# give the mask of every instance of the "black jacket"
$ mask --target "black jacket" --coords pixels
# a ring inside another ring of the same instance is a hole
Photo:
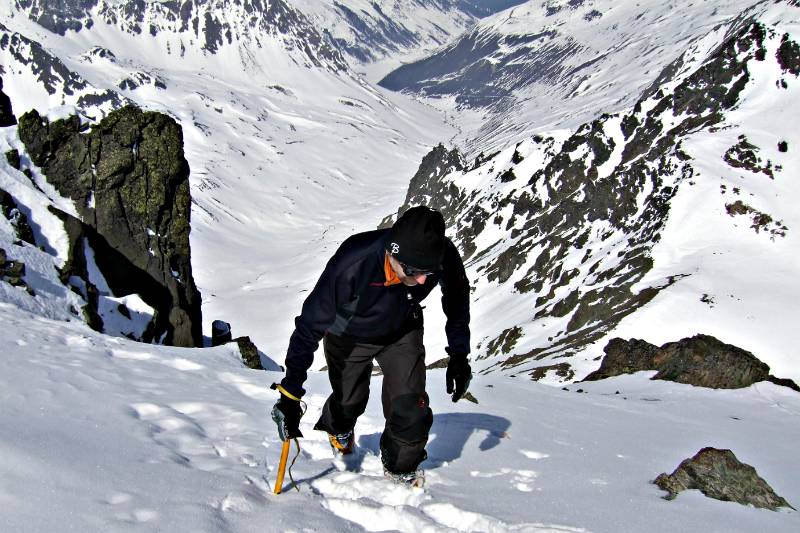
[[[300,397],[306,392],[302,387],[320,340],[328,333],[352,338],[360,342],[388,344],[399,334],[412,327],[421,327],[421,312],[419,304],[433,290],[437,283],[441,285],[443,310],[447,318],[445,329],[451,355],[464,357],[470,352],[469,309],[470,288],[459,253],[451,241],[446,239],[442,267],[426,279],[425,284],[411,287],[400,284],[385,286],[384,266],[386,241],[389,230],[376,230],[351,236],[339,248],[326,266],[316,285],[304,302],[301,314],[295,320],[295,330],[291,336],[286,358],[286,375],[281,383],[290,393]]]

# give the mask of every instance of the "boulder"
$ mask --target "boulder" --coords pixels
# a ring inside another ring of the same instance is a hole
[[[181,126],[172,118],[160,113],[143,111],[133,106],[127,106],[112,112],[93,128],[83,124],[76,115],[52,123],[33,110],[19,118],[19,135],[30,157],[60,194],[73,200],[79,215],[79,221],[64,213],[57,213],[65,221],[73,246],[68,264],[62,273],[62,280],[85,273],[81,244],[87,239],[94,252],[97,265],[115,296],[137,294],[156,311],[148,336],[166,344],[189,347],[202,345],[200,296],[193,279],[190,258],[190,214],[189,167],[183,153],[183,140]]]
[[[263,370],[258,349],[248,336],[243,336],[235,339],[240,351],[242,359],[246,366],[252,369]]]
[[[708,447],[700,450],[694,457],[684,460],[672,474],[662,473],[652,482],[669,493],[664,498],[672,501],[682,490],[697,489],[707,496],[718,500],[735,502],[746,505],[769,509],[774,511],[781,507],[794,508],[783,498],[777,495],[771,487],[758,474],[754,467],[740,462],[731,450],[724,450]]]
[[[709,335],[698,335],[658,347],[642,340],[634,339],[628,341],[618,338],[612,339],[605,348],[605,355],[599,369],[586,377],[583,381],[594,381],[624,374],[628,374],[647,370],[659,371],[652,379],[659,379],[705,387],[723,389],[731,389],[747,387],[757,382],[769,380],[784,384],[790,380],[779,380],[770,376],[769,366],[758,359],[752,353],[732,345],[726,344]]]
[[[5,250],[0,250],[0,260],[0,279],[7,282],[13,286],[27,287],[24,278],[26,271],[25,264],[19,261],[11,260],[7,257]]]
[[[21,161],[19,152],[15,149],[6,152],[5,155],[7,161],[11,167],[17,170],[21,170]]]

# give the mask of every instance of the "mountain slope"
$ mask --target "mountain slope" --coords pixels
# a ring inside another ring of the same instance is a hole
[[[741,13],[759,2],[755,0],[725,0],[710,2],[664,2],[653,0],[623,3],[606,0],[550,0],[546,2],[532,0],[481,21],[472,29],[428,57],[401,67],[384,78],[379,85],[394,90],[401,90],[424,97],[432,104],[443,108],[472,109],[474,118],[462,126],[463,133],[456,139],[472,155],[518,142],[531,134],[559,128],[574,128],[605,112],[614,112],[633,105],[643,91],[665,67],[678,58],[688,46],[720,25],[727,25]]]
[[[798,7],[780,2],[710,33],[666,68],[630,111],[603,115],[575,130],[536,136],[468,163],[441,147],[430,154],[411,183],[405,206],[424,202],[444,210],[478,286],[475,293],[476,337],[481,341],[474,356],[483,372],[497,370],[556,381],[585,376],[611,335],[642,338],[658,344],[705,332],[752,351],[783,377],[799,377],[790,335],[797,317],[791,302],[800,297],[792,280],[800,273],[794,228],[800,223],[793,208],[800,192],[790,178],[799,166],[793,116],[798,80]]]

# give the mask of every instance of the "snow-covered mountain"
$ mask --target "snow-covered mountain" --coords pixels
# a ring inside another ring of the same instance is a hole
[[[18,11],[49,31],[63,36],[70,32],[80,33],[97,25],[107,26],[133,36],[146,35],[156,38],[168,57],[182,58],[188,49],[197,49],[214,54],[223,46],[234,46],[243,52],[269,46],[272,40],[279,39],[292,58],[303,63],[338,70],[346,68],[343,58],[318,29],[301,13],[284,0],[259,1],[207,0],[161,2],[157,1],[123,2],[111,0],[69,0],[55,3],[44,0],[15,0]]]
[[[427,98],[429,103],[447,109],[473,110],[470,121],[459,120],[463,132],[456,140],[471,155],[513,144],[535,133],[562,128],[574,128],[606,112],[611,113],[633,105],[647,86],[691,45],[717,27],[727,25],[759,0],[726,0],[707,2],[644,0],[636,2],[618,2],[611,0],[532,0],[481,21],[470,30],[432,55],[400,67],[380,81],[381,86],[394,90],[402,90]]]
[[[612,336],[646,338],[658,344],[705,332],[752,351],[779,373],[797,379],[800,373],[792,346],[796,311],[774,313],[775,309],[791,309],[800,295],[794,280],[800,272],[796,227],[799,223],[794,206],[800,193],[792,180],[800,165],[796,149],[795,107],[800,80],[800,49],[796,32],[800,11],[794,3],[767,3],[710,32],[663,69],[630,109],[600,116],[576,129],[538,135],[467,162],[456,152],[439,147],[428,155],[411,184],[406,204],[428,203],[445,211],[477,280],[474,303],[481,317],[475,328],[481,343],[475,355],[485,372],[501,370],[538,379],[573,380],[597,365],[595,359]]]
[[[167,114],[179,124],[190,173],[192,270],[201,293],[205,334],[216,317],[231,322],[235,335],[250,335],[265,355],[280,363],[299,307],[334,248],[353,231],[369,230],[404,201],[442,208],[473,280],[474,403],[450,403],[441,370],[430,370],[428,384],[435,416],[424,491],[393,486],[381,477],[378,440],[383,418],[375,401],[356,427],[359,451],[352,464],[331,463],[326,439],[311,428],[329,390],[324,373],[311,372],[301,451],[293,472],[301,491],[270,496],[280,443],[267,413],[276,396],[266,388],[280,374],[245,369],[232,345],[198,350],[144,344],[91,331],[79,311],[85,298],[64,285],[68,233],[53,209],[76,216],[100,200],[91,195],[79,205],[60,194],[30,157],[15,125],[0,129],[0,250],[0,392],[0,531],[301,531],[305,530],[490,531],[795,531],[800,514],[787,508],[775,512],[707,499],[693,490],[668,503],[650,481],[706,446],[731,448],[795,507],[800,503],[797,392],[763,382],[735,392],[650,381],[651,372],[555,388],[531,380],[564,386],[594,370],[610,337],[641,338],[655,345],[703,332],[753,352],[779,377],[800,378],[794,347],[800,265],[798,253],[796,97],[800,80],[800,7],[796,1],[617,2],[532,2],[508,9],[442,51],[482,46],[497,69],[484,90],[467,81],[483,60],[448,73],[466,89],[419,102],[371,85],[363,76],[418,55],[508,2],[305,0],[60,1],[17,0],[0,6],[0,85],[18,117],[32,108],[53,120],[78,113],[77,128],[86,134],[114,109],[129,102]],[[426,346],[430,363],[444,356],[443,319],[433,296],[426,312]],[[136,296],[104,294],[108,306],[128,309],[127,325],[152,312]],[[450,105],[455,98],[496,94],[509,105],[474,109]],[[89,277],[99,280],[89,249],[85,255]],[[429,149],[454,138],[462,150]],[[373,397],[379,397],[381,378],[375,375]]]

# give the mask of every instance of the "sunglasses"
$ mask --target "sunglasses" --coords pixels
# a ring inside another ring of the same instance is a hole
[[[398,261],[405,275],[410,277],[425,276],[429,276],[435,273],[434,271],[427,269],[419,269]]]

